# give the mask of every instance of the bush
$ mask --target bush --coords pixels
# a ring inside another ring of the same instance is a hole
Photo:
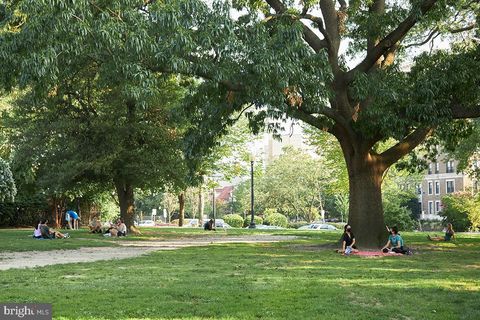
[[[288,221],[287,228],[292,228],[297,229],[302,226],[309,224],[307,221],[290,221],[289,223]]]
[[[264,213],[264,221],[266,225],[276,226],[283,227],[287,227],[288,221],[287,217],[277,212],[276,209],[266,209]]]
[[[459,231],[478,230],[480,227],[480,202],[478,198],[473,196],[467,192],[460,193],[457,193],[443,197],[442,200],[444,206],[442,212],[439,213],[444,219],[444,223],[451,223],[455,231]]]
[[[411,218],[411,214],[410,210],[396,202],[385,202],[384,205],[384,216],[386,225],[390,226],[397,226],[399,230],[408,231],[413,230],[416,225],[415,221]]]
[[[244,221],[242,217],[240,215],[236,214],[228,214],[223,216],[224,221],[231,226],[237,228],[241,228],[243,225]]]
[[[262,218],[258,216],[254,216],[254,221],[256,225],[263,224],[263,218]],[[251,216],[249,215],[246,219],[245,217],[244,223],[244,227],[249,226],[251,221]]]

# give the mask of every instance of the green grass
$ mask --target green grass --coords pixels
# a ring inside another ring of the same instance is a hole
[[[213,245],[206,247],[193,247],[172,251],[161,251],[137,258],[124,260],[49,266],[35,269],[0,271],[0,302],[38,302],[53,303],[54,319],[313,319],[480,319],[480,236],[460,235],[457,243],[433,243],[426,240],[424,233],[403,233],[407,243],[417,249],[414,256],[371,258],[352,256],[346,257],[334,253],[329,247],[339,238],[339,233],[276,231],[275,234],[301,234],[301,239],[283,243]],[[210,233],[189,229],[150,229],[141,236],[128,238],[137,240],[157,238],[167,239],[204,237]],[[106,240],[79,232],[78,237],[82,239],[82,245],[114,245],[117,240]],[[0,230],[2,251],[5,237],[14,241],[14,234],[21,236],[20,231]],[[249,234],[251,230],[228,230],[228,235]],[[81,241],[73,237],[69,242]],[[9,236],[1,235],[7,231]]]

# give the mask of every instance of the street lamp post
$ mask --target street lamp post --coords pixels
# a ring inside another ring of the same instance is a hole
[[[250,228],[255,228],[254,213],[254,159],[255,161],[254,156],[252,153],[250,160],[251,170],[250,169],[251,177],[251,221],[249,227]]]
[[[216,217],[216,212],[215,195],[215,187],[213,187],[212,192],[212,209],[214,225],[215,227]]]

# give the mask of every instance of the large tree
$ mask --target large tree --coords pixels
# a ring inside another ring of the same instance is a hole
[[[71,60],[81,58],[104,62],[103,69],[120,70],[133,79],[144,80],[153,72],[176,72],[195,75],[204,79],[189,101],[191,114],[199,124],[195,131],[202,139],[191,139],[190,155],[215,145],[216,138],[234,121],[232,115],[248,106],[256,107],[257,111],[248,113],[253,131],[261,129],[267,119],[280,120],[290,117],[304,121],[316,128],[330,133],[339,141],[348,168],[350,196],[349,222],[354,226],[360,246],[378,246],[385,238],[381,191],[382,177],[387,169],[429,137],[451,138],[457,129],[462,129],[468,124],[460,119],[480,116],[478,81],[480,77],[477,40],[474,36],[477,29],[478,1],[464,0],[354,1],[336,0],[302,1],[300,6],[290,1],[273,0],[259,1],[234,1],[233,7],[241,10],[232,15],[232,5],[226,1],[215,1],[210,5],[198,0],[137,1],[125,0],[112,3],[103,1],[76,1],[72,3],[52,1],[14,1],[2,11],[3,28],[0,34],[2,82],[8,85],[16,84],[13,78],[50,92]],[[462,41],[443,51],[408,50],[413,46],[424,44],[442,34],[465,35]],[[398,142],[386,150],[378,150],[378,143],[393,137]],[[104,49],[95,55],[84,49],[93,47]],[[278,130],[278,123],[269,122],[268,129]],[[358,62],[348,63],[353,56]],[[405,60],[411,70],[405,69]]]

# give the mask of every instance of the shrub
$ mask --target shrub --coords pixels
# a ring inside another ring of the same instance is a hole
[[[288,221],[287,217],[277,212],[276,209],[266,209],[264,213],[264,220],[265,224],[273,226],[286,227],[287,227]]]
[[[258,216],[254,216],[254,221],[256,225],[263,224],[263,218],[262,218]],[[246,217],[244,221],[244,225],[245,227],[250,225],[251,220],[251,216],[250,215]]]
[[[223,216],[224,221],[228,224],[233,227],[240,228],[243,226],[244,221],[242,217],[240,215],[236,214],[228,214]]]
[[[384,205],[384,213],[385,223],[389,226],[397,226],[399,230],[403,230],[405,231],[412,230],[416,225],[415,221],[411,217],[411,213],[409,209],[400,205],[398,202],[385,202]]]
[[[461,193],[457,193],[443,197],[442,201],[444,205],[442,212],[439,213],[444,219],[444,223],[452,223],[454,230],[458,231],[477,230],[480,228],[480,204],[478,199],[467,192],[463,192]]]
[[[289,223],[288,221],[287,228],[292,228],[297,229],[302,226],[306,225],[309,223],[306,221],[290,221]]]

